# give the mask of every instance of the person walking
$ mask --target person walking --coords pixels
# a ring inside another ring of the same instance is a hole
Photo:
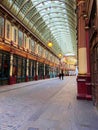
[[[64,74],[63,71],[61,75],[63,81],[64,78]]]

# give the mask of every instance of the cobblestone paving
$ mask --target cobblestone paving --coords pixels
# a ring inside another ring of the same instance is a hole
[[[94,106],[93,105],[92,101],[87,101],[77,100],[76,97],[76,77],[72,76],[70,77],[65,77],[64,80],[60,80],[57,78],[50,80],[44,80],[33,82],[24,83],[10,86],[4,86],[0,87],[0,130],[98,130],[98,112]]]

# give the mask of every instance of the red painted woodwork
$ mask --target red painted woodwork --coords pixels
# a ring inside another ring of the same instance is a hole
[[[24,81],[28,82],[29,80],[28,76],[26,76],[26,80]]]
[[[86,81],[86,99],[88,100],[92,100],[92,91],[91,78],[90,76],[87,76]]]
[[[9,85],[16,84],[16,77],[10,76],[9,81]]]
[[[83,76],[78,76],[77,79],[77,99],[83,99],[88,100],[92,100],[92,89],[91,82],[91,78],[85,75],[84,76],[82,75]]]
[[[38,80],[38,76],[36,74],[34,79],[37,80]]]
[[[86,77],[84,76],[78,76],[77,79],[77,99],[86,99]]]

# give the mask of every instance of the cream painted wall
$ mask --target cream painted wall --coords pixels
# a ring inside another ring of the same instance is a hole
[[[79,48],[79,74],[86,74],[87,72],[87,59],[86,48]]]

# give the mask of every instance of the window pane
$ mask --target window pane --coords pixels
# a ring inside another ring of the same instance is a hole
[[[28,37],[24,36],[24,47],[26,47],[27,38]]]
[[[19,31],[19,35],[18,42],[19,46],[22,46],[23,44],[23,32]]]
[[[4,35],[4,18],[0,16],[0,36],[3,37]]]
[[[31,39],[29,39],[29,49],[31,49]]]
[[[33,40],[31,40],[31,49],[34,53],[35,48],[35,44]]]
[[[17,30],[15,28],[14,30],[14,42],[16,42],[17,34]]]
[[[4,54],[3,57],[3,69],[4,67],[3,73],[3,77],[8,77],[9,75],[9,61],[10,63],[9,55],[8,54]]]
[[[7,37],[9,40],[10,36],[10,26],[7,22]]]

